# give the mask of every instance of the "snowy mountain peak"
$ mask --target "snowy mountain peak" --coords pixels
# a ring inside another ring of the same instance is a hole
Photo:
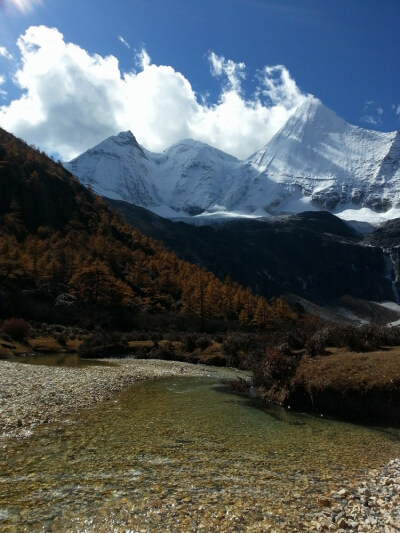
[[[320,100],[310,95],[297,109],[293,115],[289,119],[282,129],[287,130],[285,131],[292,129],[299,132],[311,131],[324,129],[330,131],[343,131],[350,126],[346,121],[339,117],[331,110],[322,104]]]
[[[110,137],[64,166],[74,174],[85,184],[90,184],[97,193],[113,199],[121,199],[150,209],[166,217],[180,217],[188,215],[231,212],[256,216],[324,209],[354,220],[365,219],[366,212],[375,221],[380,213],[389,219],[400,215],[400,134],[396,132],[385,133],[367,130],[349,124],[311,95],[297,109],[286,123],[264,147],[246,160],[242,161],[200,141],[186,139],[175,144],[159,155],[140,147],[130,130]]]
[[[186,139],[176,143],[163,152],[169,157],[183,156],[185,158],[194,158],[207,160],[208,159],[219,159],[227,161],[239,161],[234,157],[224,152],[203,142],[191,139]]]
[[[88,150],[88,152],[97,153],[95,152],[116,153],[126,153],[132,150],[141,152],[144,157],[144,153],[132,132],[128,130],[129,131],[122,132],[117,135],[111,136],[104,140],[94,147]]]
[[[117,135],[112,137],[112,139],[114,139],[117,144],[131,144],[138,145],[136,138],[130,130],[128,130],[124,132],[121,132]]]
[[[287,144],[286,148],[291,150],[296,147],[302,151],[310,149],[315,152],[317,145],[321,143],[323,138],[325,143],[328,137],[332,138],[332,135],[342,135],[348,130],[356,127],[349,124],[338,116],[332,111],[323,105],[320,100],[312,96],[310,96],[302,103],[284,125],[264,147],[249,158],[250,163],[260,171],[264,171],[269,162],[269,158],[271,151],[276,150],[275,154],[281,151]]]

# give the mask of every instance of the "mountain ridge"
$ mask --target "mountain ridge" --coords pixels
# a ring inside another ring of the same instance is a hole
[[[400,217],[400,132],[383,133],[360,128],[349,124],[311,95],[266,145],[243,162],[203,142],[187,139],[176,143],[160,154],[153,153],[139,145],[131,132],[123,132],[105,140],[64,165],[70,171],[85,185],[89,185],[100,195],[116,200],[122,200],[143,207],[168,218],[204,216],[214,213],[269,217],[273,215],[325,209],[345,218],[364,221],[369,218],[375,219]]]

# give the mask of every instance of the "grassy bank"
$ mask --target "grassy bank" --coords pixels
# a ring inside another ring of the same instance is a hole
[[[400,347],[389,347],[366,353],[359,353],[340,348],[329,348],[326,355],[312,358],[308,357],[301,358],[288,388],[284,403],[298,408],[315,410],[324,413],[336,415],[351,419],[361,417],[400,425]]]

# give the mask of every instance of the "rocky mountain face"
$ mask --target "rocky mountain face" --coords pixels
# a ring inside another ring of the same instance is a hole
[[[347,207],[366,207],[379,212],[395,207],[399,201],[400,183],[400,132],[384,133],[367,130],[348,124],[314,98],[310,98],[305,102],[266,146],[248,160],[251,165],[274,182],[282,184],[284,192],[280,206],[285,202],[294,200],[294,190],[303,199],[307,198],[311,205],[331,211]],[[257,193],[264,191],[260,186]]]
[[[396,277],[400,265],[398,256],[393,253],[395,243],[400,241],[400,224],[392,233],[389,242],[383,227],[367,237],[358,233],[342,220],[328,212],[310,212],[261,220],[240,219],[213,225],[196,226],[182,222],[170,221],[142,208],[118,201],[110,201],[111,205],[123,213],[127,221],[136,227],[144,234],[161,241],[181,258],[208,268],[220,278],[227,277],[244,285],[248,285],[255,291],[267,297],[279,296],[283,294],[294,294],[321,305],[332,305],[341,300],[340,306],[347,307],[351,297],[353,306],[356,299],[378,301],[398,301],[399,281]]]
[[[227,276],[267,297],[290,293],[324,306],[349,297],[354,305],[357,300],[399,302],[400,258],[400,228],[394,219],[400,216],[400,132],[383,133],[364,129],[349,124],[313,97],[309,97],[265,146],[246,160],[241,161],[206,144],[186,139],[159,154],[152,153],[139,145],[130,131],[106,140],[65,165],[71,172],[125,213],[127,220],[147,235],[162,241],[182,258],[207,267],[221,278]],[[358,228],[366,227],[365,222],[374,224],[385,219],[390,221],[367,237],[346,225],[345,220],[359,221]]]
[[[159,154],[152,153],[139,145],[131,132],[124,132],[109,138],[65,165],[84,185],[89,185],[100,195],[144,207],[167,218],[223,216],[231,215],[264,216],[297,213],[309,210],[326,210],[356,220],[365,220],[366,212],[373,218],[375,213],[386,213],[389,219],[400,215],[400,158],[400,132],[383,133],[364,129],[348,124],[314,97],[309,97],[296,111],[267,145],[243,162],[199,141],[183,140]]]

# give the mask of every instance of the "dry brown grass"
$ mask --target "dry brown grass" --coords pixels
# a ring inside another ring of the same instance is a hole
[[[139,348],[150,348],[154,347],[154,342],[150,340],[146,340],[142,341],[131,341],[128,343],[130,347],[138,349]]]
[[[222,344],[217,342],[211,342],[213,343],[202,351],[199,347],[191,354],[192,358],[193,358],[202,364],[214,365],[219,366],[223,366],[227,364],[225,355],[223,349]]]
[[[31,352],[31,348],[24,343],[13,341],[9,342],[2,339],[0,339],[0,357],[9,357],[21,353]]]
[[[63,351],[64,349],[54,337],[48,336],[39,336],[41,337],[29,338],[27,341],[28,343],[34,351],[37,351],[42,353],[57,352]]]
[[[73,352],[77,352],[80,345],[82,344],[83,340],[84,339],[80,339],[76,338],[72,340],[67,340],[66,344],[67,350]]]
[[[331,348],[326,351],[330,354],[313,358],[303,357],[298,366],[294,377],[293,384],[303,384],[318,389],[328,388],[345,390],[349,389],[366,391],[375,387],[390,387],[394,384],[400,385],[400,347],[391,347],[386,349],[365,353],[352,352],[342,348]]]
[[[171,341],[173,342],[166,340],[162,340],[158,341],[158,343],[159,346],[165,347],[168,345],[172,345],[173,349],[176,351],[182,351],[183,345],[183,343],[179,341]]]
[[[76,338],[72,340],[67,340],[66,345],[62,346],[53,336],[39,336],[34,338],[29,338],[24,342],[0,340],[0,357],[10,357],[24,353],[32,353],[37,352],[47,354],[64,352],[66,350],[69,352],[73,353],[77,352],[79,346],[83,341],[80,339]]]
[[[223,351],[222,344],[217,342],[212,342],[212,344],[203,350],[201,348],[197,348],[189,354],[185,352],[184,343],[179,341],[158,340],[157,345],[162,348],[172,347],[172,351],[179,361],[183,358],[189,361],[196,361],[205,364],[215,364],[220,366],[226,358]],[[130,341],[129,344],[133,351],[144,349],[150,350],[155,347],[155,343],[150,340],[143,340],[141,341]]]

